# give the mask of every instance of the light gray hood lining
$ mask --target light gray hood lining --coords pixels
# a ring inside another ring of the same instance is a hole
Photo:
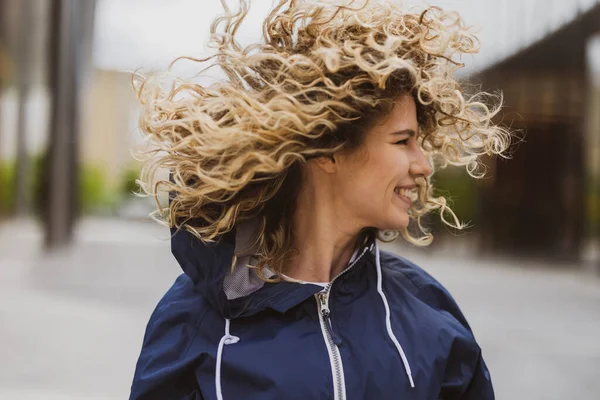
[[[249,267],[257,264],[258,260],[255,256],[251,247],[255,240],[257,232],[255,221],[246,221],[236,225],[235,254],[238,254],[235,266],[224,278],[223,287],[225,293],[228,300],[232,300],[250,295],[263,287],[265,283],[258,275],[257,270]],[[270,274],[269,278],[276,275],[266,268],[265,273]],[[242,250],[244,252],[239,254]]]

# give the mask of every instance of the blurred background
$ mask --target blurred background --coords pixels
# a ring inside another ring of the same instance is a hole
[[[137,125],[137,103],[130,83],[133,70],[164,70],[176,56],[206,54],[205,44],[211,19],[222,10],[218,0],[0,0],[0,399],[126,399],[146,323],[157,301],[181,271],[170,254],[168,231],[147,219],[154,206],[152,199],[134,197],[139,166],[130,153],[143,143]],[[487,159],[488,177],[475,182],[461,170],[444,170],[435,178],[439,193],[449,196],[460,219],[473,225],[465,232],[453,232],[429,220],[436,237],[432,246],[421,250],[398,242],[385,246],[419,263],[447,286],[465,312],[483,349],[500,400],[529,400],[600,399],[600,378],[600,0],[432,0],[428,3],[460,12],[468,24],[479,27],[482,52],[464,60],[467,66],[461,76],[466,84],[504,93],[506,106],[498,121],[523,133],[524,140],[515,145],[512,160]],[[259,25],[272,1],[256,0],[240,35],[243,43],[259,40]],[[175,74],[193,74],[195,64],[178,63]]]

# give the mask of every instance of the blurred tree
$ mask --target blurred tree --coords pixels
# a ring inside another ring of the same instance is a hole
[[[31,52],[33,33],[31,26],[31,21],[33,16],[32,9],[32,0],[22,0],[19,4],[19,19],[20,21],[18,33],[17,60],[18,104],[17,135],[17,145],[16,172],[14,176],[15,198],[14,202],[17,215],[25,215],[29,210],[29,203],[30,199],[27,190],[30,185],[29,178],[29,159],[27,149],[27,102],[30,91]]]
[[[93,30],[94,0],[53,0],[51,4],[50,19],[49,85],[51,93],[51,102],[50,141],[43,171],[42,187],[44,208],[42,214],[45,230],[45,245],[49,249],[66,245],[70,242],[73,232],[73,226],[79,210],[78,189],[79,176],[78,165],[78,142],[80,118],[80,91],[87,74],[91,57],[91,39]]]
[[[4,89],[4,78],[7,67],[6,54],[7,45],[6,40],[7,35],[5,22],[6,16],[6,4],[5,0],[0,0],[0,105]],[[0,106],[0,219],[5,211],[5,202],[4,202],[6,190],[8,185],[5,179],[5,170],[2,166],[2,161],[1,157],[2,151],[1,145],[2,141],[2,107]]]

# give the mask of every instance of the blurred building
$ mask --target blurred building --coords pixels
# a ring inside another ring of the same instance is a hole
[[[102,168],[105,181],[110,190],[116,190],[117,186],[122,183],[124,171],[136,164],[132,152],[141,139],[137,126],[137,104],[131,82],[131,73],[127,72],[95,68],[92,72],[89,87],[89,95],[84,112],[84,120],[82,128],[82,158],[88,165]]]
[[[141,140],[136,129],[136,101],[130,82],[132,73],[99,69],[95,68],[90,75],[83,98],[80,146],[82,166],[103,170],[103,178],[108,190],[116,189],[123,179],[123,171],[135,164],[130,150]],[[46,86],[41,84],[35,84],[31,88],[27,103],[27,150],[31,157],[38,157],[47,147],[50,104],[50,95]],[[0,156],[1,160],[10,161],[15,159],[17,148],[16,140],[18,99],[15,89],[8,89],[0,95],[0,109],[2,117]]]
[[[0,164],[0,214],[20,214],[38,212],[55,192],[66,192],[54,188],[63,184],[73,187],[73,180],[55,181],[69,171],[73,171],[77,188],[73,188],[84,200],[80,206],[88,212],[95,207],[110,205],[113,209],[122,194],[124,180],[131,179],[131,170],[136,163],[130,152],[136,142],[134,96],[130,83],[131,73],[93,67],[91,53],[91,26],[85,22],[93,20],[94,0],[74,1],[0,0]],[[53,144],[55,149],[63,153],[57,159],[65,160],[64,171],[50,176],[43,172],[49,170]],[[51,180],[53,184],[47,184],[51,191],[46,193],[45,184]],[[52,105],[61,104],[58,109]]]
[[[497,159],[491,162],[491,179],[481,185],[481,219],[482,250],[559,259],[580,260],[587,257],[596,258],[598,250],[600,195],[600,108],[598,78],[590,65],[594,56],[589,44],[600,30],[600,4],[575,13],[573,19],[534,41],[529,45],[486,67],[473,77],[486,88],[500,88],[504,93],[506,104],[502,121],[524,134],[525,140],[517,145],[512,160]]]

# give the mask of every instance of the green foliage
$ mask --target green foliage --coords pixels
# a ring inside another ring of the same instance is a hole
[[[90,165],[84,165],[80,167],[79,182],[79,196],[80,208],[83,213],[90,213],[100,209],[109,210],[113,208],[117,205],[118,201],[116,197],[107,186],[105,174],[101,167]]]
[[[0,213],[7,214],[14,212],[16,206],[15,203],[15,195],[16,164],[16,160],[2,160],[0,163]],[[28,180],[28,187],[26,190],[26,194],[28,201],[32,201],[36,186],[38,181],[37,174],[39,170],[38,164],[40,163],[40,159],[33,157],[35,158],[28,160],[30,161],[28,171],[29,176]]]
[[[11,213],[14,209],[14,178],[15,170],[14,163],[6,161],[0,161],[0,213]]]
[[[586,217],[587,231],[591,237],[595,237],[600,238],[600,182],[591,176],[587,178],[585,197],[586,209]]]
[[[111,210],[116,204],[116,200],[107,187],[105,173],[101,167],[93,165],[88,165],[84,164],[79,166],[78,183],[78,191],[79,211],[84,214],[89,214],[101,210]],[[41,154],[33,159],[33,169],[35,172],[33,179],[33,188],[37,201],[38,214],[42,211],[40,208],[43,201],[43,197],[42,180],[44,176],[44,170],[46,167],[45,154]]]
[[[136,167],[130,167],[122,174],[120,189],[120,193],[123,197],[127,198],[131,196],[135,193],[141,193],[141,189],[138,183],[136,182],[140,175],[140,170]]]
[[[79,205],[82,213],[93,213],[98,211],[111,212],[117,207],[121,196],[107,186],[105,171],[98,166],[84,164],[80,167],[78,179],[79,187]],[[15,206],[14,202],[15,190],[15,161],[0,161],[0,213],[9,214],[14,212]],[[41,206],[46,201],[42,186],[45,166],[45,156],[41,154],[30,159],[29,178],[30,186],[28,190],[28,196],[33,202],[33,206],[37,214],[41,213]]]
[[[437,172],[434,176],[434,196],[443,196],[448,200],[448,204],[462,223],[468,223],[476,219],[478,211],[478,193],[475,179],[471,177],[462,169],[451,167]]]

